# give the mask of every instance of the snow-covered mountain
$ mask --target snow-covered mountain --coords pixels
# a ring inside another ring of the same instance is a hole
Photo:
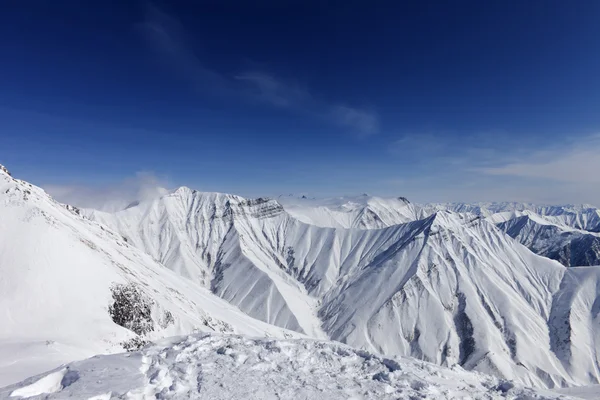
[[[440,210],[450,210],[463,213],[470,213],[486,217],[501,229],[536,253],[558,261],[567,266],[587,266],[600,265],[600,210],[588,205],[541,206],[530,204],[506,203],[469,203],[430,204],[422,207],[428,213]]]
[[[174,273],[109,229],[82,217],[78,209],[57,203],[38,187],[14,178],[2,166],[0,175],[0,386],[16,381],[66,362],[102,353],[120,351],[157,338],[200,331],[234,332],[255,335],[288,336],[297,334],[253,319],[192,281]]]
[[[332,202],[324,217],[304,205],[295,215],[277,201],[199,192],[183,187],[159,198],[137,204],[115,213],[81,210],[56,203],[39,188],[12,178],[6,171],[0,172],[0,270],[0,313],[3,323],[0,327],[0,376],[7,382],[72,359],[134,347],[147,340],[199,330],[282,337],[303,334],[316,338],[337,340],[359,348],[389,356],[408,355],[445,366],[461,365],[465,368],[532,385],[550,387],[598,383],[600,351],[600,268],[569,268],[532,252],[495,226],[510,220],[444,211],[430,213],[401,199],[386,200],[365,197],[362,202],[353,200],[347,214]]]
[[[504,212],[491,215],[488,219],[493,222],[502,230],[536,253],[555,260],[568,267],[575,266],[589,266],[600,265],[600,234],[581,230],[554,223],[549,218],[540,216],[529,211],[520,212],[515,210],[514,212]]]
[[[254,318],[315,337],[341,341],[360,348],[389,355],[410,355],[442,365],[458,365],[533,385],[558,386],[595,383],[600,379],[598,345],[599,334],[596,283],[600,269],[576,269],[569,271],[557,262],[536,255],[505,234],[492,223],[476,215],[442,211],[425,216],[404,200],[398,200],[398,210],[389,203],[379,209],[390,210],[389,214],[410,221],[375,229],[359,217],[372,203],[370,198],[351,210],[349,219],[324,210],[325,216],[295,212],[273,200],[262,199],[252,200],[230,195],[197,192],[184,187],[168,195],[113,214],[89,212],[89,217],[110,226],[164,265],[207,288]],[[325,227],[341,225],[342,220],[354,229]],[[368,217],[368,221],[385,221],[379,212],[379,220]]]
[[[307,340],[278,340],[250,339],[246,337],[203,334],[169,339],[133,353],[96,357],[67,365],[0,390],[0,399],[11,399],[34,396],[50,400],[68,398],[106,400],[114,398],[141,399],[206,399],[218,400],[311,399],[345,400],[352,399],[529,399],[534,400],[569,399],[546,391],[529,389],[497,378],[465,371],[459,367],[448,369],[407,358],[386,358],[336,343]]]
[[[506,202],[491,202],[487,203],[448,203],[428,204],[423,207],[431,211],[440,210],[449,210],[464,213],[472,213],[488,217],[494,214],[508,212],[521,212],[528,211],[543,217],[552,223],[591,232],[600,232],[600,209],[589,205],[538,205],[526,203]]]
[[[448,210],[453,212],[483,216],[494,222],[501,229],[536,253],[558,261],[567,266],[591,266],[600,264],[600,210],[588,205],[541,206],[523,203],[454,203],[418,205],[410,203],[404,198],[379,198],[366,195],[354,197],[344,197],[320,199],[289,195],[280,196],[279,200],[288,213],[301,221],[318,226],[342,228],[378,229],[421,219],[440,211]]]

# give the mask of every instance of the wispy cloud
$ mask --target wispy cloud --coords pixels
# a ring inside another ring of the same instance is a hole
[[[277,107],[294,108],[301,108],[312,102],[313,98],[306,88],[296,85],[289,84],[277,79],[274,77],[263,72],[254,71],[241,74],[234,77],[236,80],[250,84],[254,90],[252,94],[259,99]]]
[[[375,113],[365,110],[342,105],[332,106],[332,112],[331,114],[333,118],[339,125],[351,127],[355,129],[363,135],[367,136],[375,134],[379,132],[379,119]]]
[[[405,135],[390,146],[390,152],[411,164],[411,168],[396,175],[390,176],[385,182],[394,192],[403,191],[421,201],[523,201],[549,204],[564,203],[588,203],[600,206],[600,158],[600,135],[579,135],[551,141],[537,141],[532,137],[527,143],[521,135],[498,134],[454,135],[429,133],[420,135]]]
[[[389,147],[390,153],[402,156],[412,154],[436,154],[444,151],[450,144],[446,136],[440,133],[436,134],[429,133],[412,134],[406,134],[392,143]]]
[[[291,84],[266,73],[254,71],[235,76],[235,79],[248,84],[252,90],[253,95],[258,99],[273,106],[291,109],[316,118],[322,119],[339,126],[352,129],[361,136],[369,136],[379,132],[379,118],[375,112],[340,104],[333,104],[322,101],[312,95],[308,88],[298,84]]]
[[[183,76],[190,82],[194,90],[209,92],[215,95],[230,95],[235,92],[229,80],[221,74],[208,68],[195,53],[185,30],[179,20],[165,13],[154,5],[148,4],[144,21],[138,27],[141,34],[147,40],[148,44],[160,54],[160,60]]]
[[[195,91],[220,96],[229,96],[250,101],[258,101],[273,107],[282,108],[320,120],[326,121],[330,124],[349,129],[361,136],[369,136],[379,132],[379,117],[374,111],[337,102],[328,102],[313,95],[307,86],[282,79],[271,73],[257,70],[246,71],[230,76],[209,67],[196,52],[181,23],[175,18],[165,13],[155,6],[148,5],[145,21],[140,25],[140,30],[151,46],[161,54],[161,61],[166,61],[180,74],[190,81]]]
[[[524,161],[514,162],[492,168],[484,168],[480,171],[490,175],[509,176],[528,178],[537,178],[560,182],[587,184],[600,184],[600,136],[594,135],[583,138],[569,146],[558,149],[532,151]]]
[[[47,184],[42,186],[44,190],[60,202],[84,208],[89,208],[107,211],[115,211],[123,209],[134,202],[150,200],[167,193],[168,181],[158,177],[152,173],[148,172],[138,172],[135,176],[127,178],[121,181],[103,185],[92,186],[83,184],[63,185]]]

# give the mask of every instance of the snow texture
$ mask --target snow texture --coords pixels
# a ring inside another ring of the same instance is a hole
[[[468,372],[459,367],[447,369],[428,363],[405,358],[388,358],[335,343],[306,340],[288,340],[256,339],[231,335],[202,334],[165,340],[134,353],[100,356],[66,365],[55,371],[37,376],[0,390],[0,399],[73,399],[210,399],[217,400],[282,399],[329,399],[471,399],[558,399],[559,395],[544,391],[525,388],[519,385],[481,374]]]

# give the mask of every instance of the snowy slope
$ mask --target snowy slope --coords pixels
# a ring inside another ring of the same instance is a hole
[[[38,398],[51,399],[105,399],[116,398],[139,399],[211,399],[215,400],[280,399],[441,399],[558,399],[559,395],[543,391],[530,389],[486,375],[468,372],[459,367],[448,369],[407,358],[386,358],[331,342],[251,339],[245,337],[204,334],[186,337],[172,338],[134,353],[96,357],[67,365],[0,390],[0,399]]]
[[[558,386],[597,383],[600,377],[597,353],[576,351],[577,345],[549,319],[552,311],[592,316],[595,302],[576,291],[572,302],[557,302],[568,288],[563,285],[566,269],[557,262],[536,255],[500,231],[494,224],[474,215],[438,212],[427,217],[379,229],[348,229],[325,227],[305,223],[292,216],[276,201],[263,199],[251,200],[225,194],[203,193],[181,188],[166,196],[113,214],[90,212],[89,216],[116,229],[133,243],[173,270],[204,286],[254,318],[315,337],[338,340],[359,348],[390,355],[410,355],[442,365],[460,364],[467,368],[517,380],[527,385]],[[600,332],[592,317],[576,321],[579,329],[587,331],[594,343]],[[567,352],[560,351],[552,344],[563,340]],[[576,322],[564,317],[560,322],[571,328]],[[586,366],[581,369],[570,368],[574,364]],[[586,280],[596,279],[592,273]]]
[[[11,177],[4,168],[0,168],[0,279],[0,384],[6,384],[66,362],[106,352],[123,351],[123,344],[139,336],[131,330],[115,324],[109,313],[109,306],[115,302],[113,291],[120,284],[132,283],[139,294],[141,313],[148,311],[142,320],[144,328],[143,337],[149,339],[200,331],[218,331],[262,335],[284,336],[293,334],[250,318],[197,284],[174,273],[125,241],[121,236],[96,223],[80,217],[78,209],[58,204],[41,189]]]
[[[132,207],[114,214],[92,211],[88,216],[116,229],[131,242],[176,272],[207,288],[241,309],[251,316],[272,324],[318,337],[326,337],[319,328],[320,323],[315,314],[315,299],[310,298],[305,287],[281,267],[286,261],[286,256],[273,247],[283,243],[279,236],[286,236],[285,229],[289,218],[277,202],[265,199],[249,200],[237,196],[215,193],[202,193],[183,187],[162,198]]]
[[[556,260],[567,267],[576,266],[587,266],[600,265],[600,234],[576,229],[554,223],[547,217],[542,217],[529,211],[521,212],[505,212],[491,215],[488,219],[493,222],[501,229],[537,254]]]

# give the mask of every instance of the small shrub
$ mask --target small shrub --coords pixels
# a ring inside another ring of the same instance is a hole
[[[115,284],[111,289],[114,301],[109,307],[109,313],[113,321],[117,324],[130,330],[139,335],[143,335],[154,330],[154,325],[151,314],[154,301],[145,294],[132,282],[127,284]]]
[[[175,322],[174,318],[171,312],[167,310],[165,310],[162,314],[161,319],[160,317],[159,325],[164,329]]]
[[[151,342],[146,339],[139,337],[135,337],[120,343],[127,352],[133,352],[139,350],[147,345],[151,343]]]

